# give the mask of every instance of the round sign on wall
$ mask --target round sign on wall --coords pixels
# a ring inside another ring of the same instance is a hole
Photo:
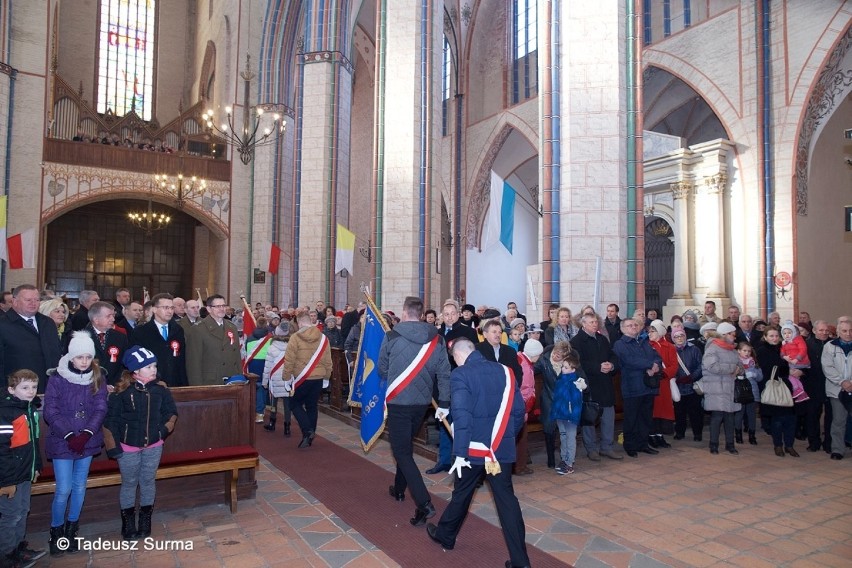
[[[782,271],[775,275],[775,283],[778,288],[783,288],[791,284],[792,280],[791,275],[787,272]]]

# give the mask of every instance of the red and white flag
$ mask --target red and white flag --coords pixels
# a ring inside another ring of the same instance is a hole
[[[34,227],[18,234],[10,236],[6,239],[6,258],[10,269],[36,268],[36,235]]]

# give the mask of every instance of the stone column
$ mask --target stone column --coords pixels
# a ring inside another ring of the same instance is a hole
[[[697,212],[708,226],[709,231],[702,231],[707,246],[708,254],[706,265],[700,268],[706,273],[707,299],[727,298],[725,283],[725,255],[724,244],[726,223],[723,202],[725,188],[727,187],[727,176],[723,173],[719,173],[704,178],[704,182],[706,198],[704,202],[705,209]]]
[[[377,5],[382,6],[377,21],[377,62],[381,68],[377,71],[376,140],[375,152],[379,155],[376,180],[381,227],[377,237],[380,248],[376,262],[376,289],[382,306],[394,310],[400,309],[406,296],[423,295],[427,304],[436,305],[441,299],[431,293],[441,291],[433,262],[434,243],[440,242],[440,190],[435,189],[432,174],[440,171],[441,106],[433,94],[440,92],[443,3],[423,0],[378,0]]]
[[[349,152],[353,66],[348,55],[351,45],[346,34],[346,25],[328,26],[324,17],[310,23],[314,28],[299,57],[301,89],[296,107],[301,109],[300,126],[298,176],[295,219],[299,224],[298,246],[294,246],[294,253],[298,255],[298,304],[305,305],[320,300],[330,303],[335,301],[335,287],[338,280],[334,274],[336,223],[348,225],[349,165]],[[336,14],[332,17],[346,20],[348,13],[344,2],[334,1],[326,4],[324,10]],[[315,2],[314,13],[321,13],[319,3]]]
[[[693,191],[693,183],[686,181],[678,181],[670,185],[674,200],[674,286],[673,299],[691,299],[691,289],[689,275],[689,244],[688,201]]]
[[[612,301],[624,306],[627,294],[627,188],[626,165],[629,158],[624,133],[626,121],[626,90],[624,69],[627,64],[624,2],[561,2],[560,41],[560,67],[562,95],[560,101],[562,149],[559,215],[560,263],[559,303],[569,306],[582,306],[594,298],[596,257],[602,257],[600,309]],[[602,32],[597,41],[588,42],[590,30]],[[550,235],[542,235],[546,244]]]

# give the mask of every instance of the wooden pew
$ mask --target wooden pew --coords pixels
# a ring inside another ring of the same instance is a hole
[[[255,445],[255,381],[251,380],[245,385],[182,387],[171,389],[178,411],[178,420],[174,432],[166,441],[158,479],[156,509],[188,508],[211,502],[211,496],[224,500],[234,511],[238,499],[254,499],[257,487],[255,475],[258,460]],[[85,522],[118,519],[118,485],[120,481],[116,462],[107,458],[104,451],[93,460],[84,510]],[[50,522],[50,506],[55,484],[43,453],[44,444],[40,443],[46,476],[34,485],[30,518],[31,530],[47,529]],[[42,440],[46,434],[48,426],[41,422]]]

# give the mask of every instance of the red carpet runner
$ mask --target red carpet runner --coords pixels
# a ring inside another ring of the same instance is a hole
[[[299,441],[298,430],[294,425],[294,437],[285,440],[280,431],[270,433],[260,430],[257,435],[257,447],[260,454],[324,504],[329,509],[395,561],[406,568],[422,566],[430,568],[450,565],[468,567],[503,567],[508,555],[501,530],[471,513],[467,516],[453,551],[445,552],[426,535],[425,527],[412,527],[407,520],[413,515],[414,506],[408,493],[404,502],[398,503],[388,495],[388,486],[393,482],[393,475],[359,455],[317,436],[311,448],[300,450],[296,447]],[[528,553],[533,567],[564,567],[568,565],[528,544]],[[432,496],[438,514],[431,520],[436,523],[448,502]]]

